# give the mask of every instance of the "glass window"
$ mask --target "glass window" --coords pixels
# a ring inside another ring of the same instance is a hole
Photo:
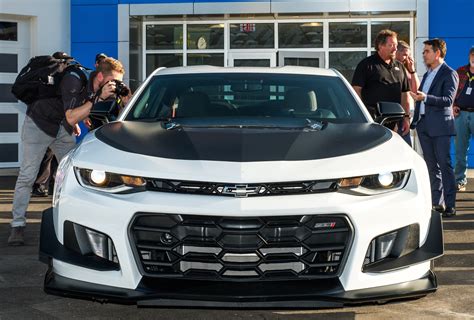
[[[389,29],[398,33],[398,40],[403,40],[409,44],[410,44],[410,23],[407,21],[395,21],[391,22],[389,21],[385,22],[371,22],[371,44],[373,47],[376,36],[379,32],[384,29]]]
[[[187,28],[188,36],[187,34],[188,40],[187,45],[188,49],[224,49],[224,24],[215,24],[211,25],[188,25]]]
[[[147,76],[153,72],[156,68],[163,67],[175,67],[183,65],[183,54],[147,54],[146,59],[146,66]]]
[[[143,78],[142,69],[143,62],[142,55],[143,45],[142,36],[142,24],[141,20],[131,16],[129,22],[129,33],[130,37],[129,52],[129,74],[130,78],[129,81],[129,85],[133,93],[139,86]]]
[[[367,47],[367,22],[329,22],[329,46],[333,48],[336,47],[340,47],[344,48],[351,47]]]
[[[367,57],[366,51],[361,52],[329,52],[329,67],[337,70],[343,74],[346,79],[351,82],[356,67],[359,62],[363,59]]]
[[[0,115],[0,132],[7,132],[14,133],[18,132],[18,114],[14,113],[10,114],[3,113],[1,114]]]
[[[13,84],[0,84],[0,103],[5,102],[11,102],[15,103],[19,101],[15,98],[15,97],[11,92]]]
[[[283,118],[322,119],[337,123],[360,123],[366,121],[359,107],[350,93],[349,88],[337,77],[294,74],[237,73],[209,73],[205,74],[184,74],[157,76],[152,80],[141,94],[125,119],[134,120],[165,118],[173,117],[180,118],[225,117],[253,117],[259,119]]]
[[[183,25],[146,25],[146,50],[177,49],[183,49]]]
[[[0,53],[0,73],[17,73],[18,71],[18,58],[17,54],[4,54]]]
[[[280,23],[278,27],[279,33],[279,48],[323,48],[323,24],[319,22],[306,22],[304,23]]]
[[[234,67],[270,67],[270,59],[234,59],[233,62],[234,63]]]
[[[18,39],[18,24],[14,22],[10,22],[0,21],[0,40],[5,41],[17,41]]]
[[[188,54],[187,57],[187,64],[188,66],[197,65],[205,65],[220,66],[224,66],[224,54],[222,53],[199,53],[197,54]]]
[[[315,67],[319,67],[320,65],[320,59],[318,58],[314,58],[294,57],[285,57],[284,60],[284,64],[285,66],[290,65],[296,66]]]
[[[16,143],[0,143],[0,162],[17,162],[18,160],[18,144]]]
[[[233,49],[264,48],[274,48],[274,23],[241,23],[239,24],[230,24],[230,48]]]

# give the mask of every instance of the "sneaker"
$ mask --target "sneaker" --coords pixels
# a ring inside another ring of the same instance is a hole
[[[445,207],[442,205],[433,205],[432,208],[432,210],[442,213],[445,211]]]
[[[466,184],[464,183],[458,183],[457,186],[457,190],[458,192],[462,192],[466,191]]]
[[[24,244],[24,231],[25,227],[15,227],[11,228],[11,233],[8,239],[8,245],[11,246],[23,246]]]
[[[45,187],[44,185],[34,185],[32,191],[32,197],[47,197],[48,195],[48,191]]]

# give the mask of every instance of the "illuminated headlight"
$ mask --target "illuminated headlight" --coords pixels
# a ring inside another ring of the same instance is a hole
[[[389,192],[401,189],[405,186],[410,174],[410,170],[404,170],[402,171],[388,172],[372,175],[356,177],[346,178],[341,179],[338,184],[339,190],[343,192],[353,193],[365,195],[372,195]]]
[[[141,177],[117,174],[99,170],[79,168],[75,167],[75,171],[76,177],[81,186],[90,189],[111,193],[124,193],[144,191],[146,184],[146,180]]]

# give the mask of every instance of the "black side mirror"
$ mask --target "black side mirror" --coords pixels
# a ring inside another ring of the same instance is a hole
[[[386,124],[402,120],[405,115],[405,111],[399,103],[391,102],[377,102],[377,109],[379,116],[375,117],[375,122],[376,122],[382,125],[386,125]]]
[[[97,128],[104,124],[108,123],[111,121],[115,120],[118,115],[118,107],[115,99],[113,100],[103,101],[95,103],[92,107],[90,113],[89,117],[91,120],[93,129]]]

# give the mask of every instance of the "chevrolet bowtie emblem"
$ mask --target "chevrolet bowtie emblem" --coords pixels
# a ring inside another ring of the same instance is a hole
[[[229,195],[233,195],[236,197],[248,197],[249,195],[258,194],[258,192],[260,188],[259,186],[255,186],[241,185],[226,185],[221,193]]]

